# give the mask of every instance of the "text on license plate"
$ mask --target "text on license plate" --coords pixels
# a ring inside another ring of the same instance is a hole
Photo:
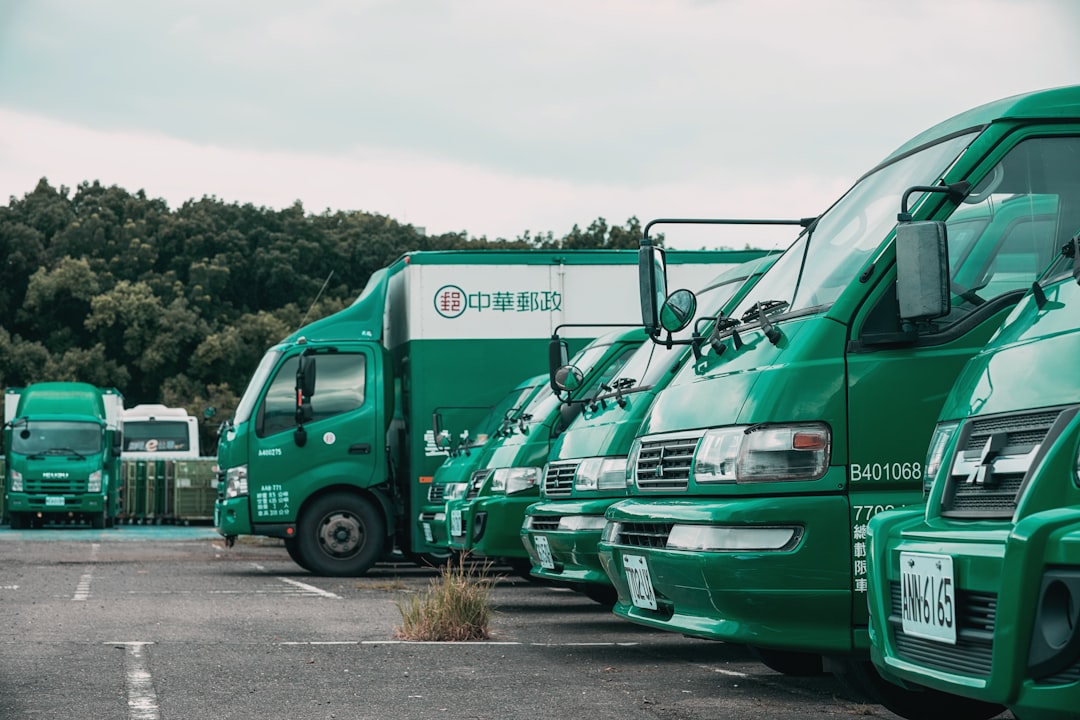
[[[46,506],[65,506],[65,498],[62,496],[46,496],[45,501]]]
[[[554,560],[552,555],[547,537],[542,535],[537,535],[534,539],[534,545],[540,565],[543,569],[553,570],[555,566]]]
[[[952,644],[956,644],[956,607],[952,556],[902,552],[900,556],[901,610],[903,630],[905,634]]]
[[[623,562],[632,602],[637,607],[653,610],[657,610],[657,604],[646,559],[644,556],[623,554]]]
[[[453,510],[449,513],[450,519],[450,534],[453,536],[459,536],[463,535],[462,510]]]

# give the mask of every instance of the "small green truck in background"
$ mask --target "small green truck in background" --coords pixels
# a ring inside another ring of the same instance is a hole
[[[123,399],[118,391],[75,382],[42,382],[19,388],[8,388],[5,394],[4,453],[6,464],[5,505],[12,529],[35,527],[48,522],[86,521],[94,528],[113,527],[118,508],[122,439],[121,418]]]

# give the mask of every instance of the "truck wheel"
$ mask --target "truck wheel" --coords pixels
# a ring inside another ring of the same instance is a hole
[[[1004,712],[1005,707],[943,692],[934,689],[915,686],[902,687],[884,678],[870,661],[849,661],[841,663],[841,669],[835,673],[842,686],[849,691],[879,704],[899,716],[911,720],[955,720],[960,717],[969,720],[988,720]]]
[[[823,658],[819,655],[812,653],[771,649],[751,646],[749,651],[765,666],[775,671],[785,675],[797,677],[809,677],[824,675]]]
[[[410,553],[408,556],[411,561],[418,566],[424,568],[433,568],[439,570],[458,563],[458,554],[454,551],[449,550],[442,553]]]
[[[357,496],[345,493],[334,493],[317,499],[302,515],[298,528],[298,550],[303,566],[315,575],[342,577],[363,575],[382,555],[386,532],[383,517],[369,502]]]
[[[91,527],[94,529],[104,529],[107,523],[106,518],[106,513],[104,510],[99,513],[91,514],[90,521]]]
[[[10,529],[15,530],[25,529],[28,525],[25,517],[22,513],[11,513],[9,520]]]
[[[299,551],[299,540],[294,537],[284,539],[284,545],[290,558],[298,565],[302,568],[310,572],[310,568],[305,565]]]

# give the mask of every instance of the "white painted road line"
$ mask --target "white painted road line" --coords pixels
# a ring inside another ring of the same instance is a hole
[[[339,595],[308,584],[297,581],[290,578],[280,577],[276,577],[277,580],[301,589],[306,593],[328,598],[333,599],[343,599]]]
[[[125,669],[129,714],[129,720],[160,720],[161,716],[151,674],[148,667],[145,649],[153,642],[129,642],[107,643],[111,645],[126,647],[125,660]]]
[[[90,593],[90,586],[92,579],[92,568],[87,568],[86,572],[81,576],[74,595],[71,601],[85,601],[89,599]],[[90,562],[96,562],[100,544],[95,542],[91,547]]]

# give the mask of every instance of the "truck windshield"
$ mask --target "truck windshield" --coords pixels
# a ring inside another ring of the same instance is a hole
[[[470,447],[477,447],[486,443],[490,436],[498,430],[506,419],[513,418],[523,410],[523,404],[534,390],[535,386],[515,388],[507,394],[470,432],[468,443]]]
[[[278,350],[270,350],[263,357],[255,371],[237,406],[234,418],[234,424],[240,424],[246,422],[251,418],[259,395],[282,353]]]
[[[687,350],[686,345],[677,345],[669,349],[657,343],[647,342],[639,346],[614,378],[613,383],[623,379],[625,386],[622,392],[637,387],[653,387],[657,382]],[[739,277],[708,286],[698,293],[698,318],[714,317],[728,302],[746,281],[747,277]],[[691,337],[695,323],[692,322],[688,327],[672,336],[678,340],[686,340]]]
[[[857,276],[859,270],[895,225],[903,192],[914,185],[933,185],[955,161],[977,134],[971,133],[951,138],[903,157],[866,175],[820,218],[811,232],[804,232],[739,304],[731,316],[739,318],[756,303],[771,300],[787,302],[787,312],[796,312],[810,308],[826,309]]]
[[[171,452],[184,451],[189,449],[188,423],[173,421],[126,421],[123,426],[123,451],[141,452],[146,451]]]
[[[102,428],[98,423],[75,421],[35,421],[31,420],[22,428],[16,429],[12,434],[12,451],[24,455],[89,455],[101,453],[103,437]]]

